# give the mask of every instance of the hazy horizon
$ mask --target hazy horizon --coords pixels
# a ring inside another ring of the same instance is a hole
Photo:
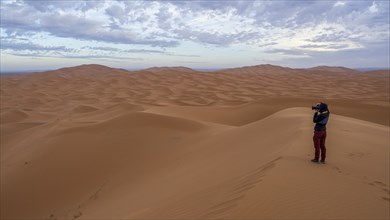
[[[0,74],[6,75],[9,74],[26,74],[35,72],[39,72],[52,71],[64,68],[68,68],[77,67],[84,65],[101,65],[103,64],[91,63],[87,63],[89,64],[84,64],[73,66],[65,66],[57,68],[49,69],[40,69],[22,70],[0,71]],[[189,68],[198,71],[216,71],[226,69],[231,69],[229,68],[193,68],[185,66],[149,66],[151,67],[139,68],[120,68],[130,71],[134,71],[145,70],[151,68],[171,68],[180,67]],[[382,67],[371,67],[351,68],[343,66],[325,66],[328,67],[340,67],[365,72],[365,71],[384,70],[390,70],[390,68]],[[317,67],[321,67],[319,66],[311,66],[313,67],[297,68],[292,68],[295,69],[305,69]],[[239,66],[235,67],[230,67],[233,68],[237,68],[250,67],[248,66]],[[275,65],[280,67],[287,68],[291,68],[291,67],[280,65]],[[111,68],[118,68],[116,67],[108,66],[106,65],[102,65]],[[260,65],[272,65],[274,64],[257,64]],[[320,66],[324,66],[326,65],[322,65]]]

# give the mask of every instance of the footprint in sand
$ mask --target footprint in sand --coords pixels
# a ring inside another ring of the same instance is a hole
[[[353,158],[357,158],[359,159],[364,157],[365,156],[369,155],[370,154],[359,152],[352,152],[348,154],[348,157]]]
[[[73,219],[80,218],[78,217],[82,216],[82,212],[79,211],[79,212],[73,215]]]
[[[237,181],[237,182],[233,187],[231,191],[231,195],[230,199],[225,200],[218,203],[208,209],[205,215],[201,217],[208,218],[224,218],[228,216],[230,211],[234,209],[242,199],[246,198],[246,192],[256,187],[257,184],[262,181],[262,179],[268,171],[272,169],[276,166],[275,163],[283,157],[279,157],[275,159],[245,175]]]
[[[376,188],[379,188],[386,193],[386,196],[382,196],[381,198],[386,201],[390,203],[390,191],[388,185],[380,181],[372,181],[374,182],[369,182],[368,184]]]
[[[383,187],[387,187],[387,185],[382,182],[378,181],[376,181],[372,182],[376,185],[383,186]]]
[[[339,173],[342,174],[349,176],[347,175],[350,175],[350,173],[343,172],[339,167],[335,166],[331,168],[335,170]]]

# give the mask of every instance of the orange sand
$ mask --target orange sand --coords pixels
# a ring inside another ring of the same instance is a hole
[[[320,67],[307,69],[293,69],[267,65],[230,69],[212,72],[199,72],[186,68],[153,68],[134,72],[95,65],[85,65],[48,72],[1,77],[1,219],[195,219],[229,218],[234,219],[389,219],[390,206],[389,171],[389,70],[360,73],[346,68]],[[313,158],[312,135],[313,127],[311,105],[321,100],[328,103],[332,114],[328,127],[328,160],[326,165],[313,164],[308,161]]]

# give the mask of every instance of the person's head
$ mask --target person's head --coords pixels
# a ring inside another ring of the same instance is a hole
[[[321,102],[319,103],[318,103],[314,106],[312,106],[312,109],[317,111],[322,112],[328,111],[328,105],[326,103],[322,102]]]
[[[328,105],[326,103],[322,102],[320,102],[318,106],[319,112],[323,112],[328,111]]]

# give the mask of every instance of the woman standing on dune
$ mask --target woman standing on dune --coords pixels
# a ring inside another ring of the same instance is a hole
[[[326,125],[329,119],[330,111],[329,113],[328,105],[325,103],[321,102],[312,107],[312,109],[317,111],[314,114],[313,119],[313,123],[315,123],[313,139],[314,143],[315,153],[315,157],[310,161],[314,162],[319,163],[317,162],[325,163],[326,153],[326,148],[325,144],[326,136]],[[319,160],[320,156],[321,153],[321,160]]]

